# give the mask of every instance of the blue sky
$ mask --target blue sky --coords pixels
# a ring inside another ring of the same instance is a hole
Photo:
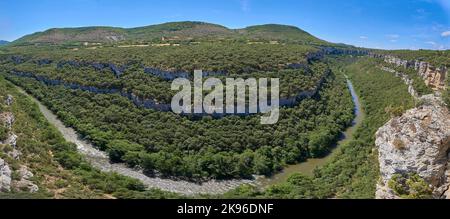
[[[163,0],[38,0],[0,0],[0,39],[11,41],[27,34],[55,27],[104,26],[133,27],[172,21],[183,21],[188,20],[203,21],[220,24],[232,28],[240,28],[255,24],[276,23],[294,25],[299,27],[322,39],[333,42],[345,43],[364,47],[390,49],[450,49],[450,0]]]

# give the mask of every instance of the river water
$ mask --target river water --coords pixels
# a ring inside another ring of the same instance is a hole
[[[297,173],[302,173],[303,175],[312,176],[314,169],[323,165],[330,161],[333,157],[338,151],[339,146],[345,144],[353,139],[353,135],[356,130],[361,123],[364,117],[364,114],[361,107],[360,101],[354,89],[352,82],[347,78],[347,84],[350,91],[355,106],[354,111],[355,115],[355,119],[353,120],[352,125],[343,132],[339,140],[328,155],[322,158],[313,158],[309,159],[305,162],[285,167],[282,171],[276,174],[271,177],[263,177],[257,179],[257,184],[263,188],[286,181],[292,174]]]
[[[243,184],[254,184],[255,180],[224,180],[220,181],[216,180],[211,180],[200,184],[188,181],[180,180],[176,180],[157,177],[151,177],[146,175],[140,170],[130,168],[123,164],[114,164],[110,163],[107,153],[101,151],[96,148],[89,142],[84,140],[78,135],[74,129],[66,126],[58,119],[56,115],[45,106],[41,102],[25,92],[24,90],[17,86],[20,92],[28,96],[38,105],[40,110],[46,119],[59,130],[67,141],[76,144],[79,152],[84,155],[87,160],[95,167],[105,172],[115,172],[120,174],[126,176],[140,180],[149,188],[157,188],[166,191],[174,192],[186,195],[205,194],[222,194]]]
[[[243,184],[252,184],[262,188],[285,181],[292,173],[302,173],[307,175],[311,175],[314,169],[326,163],[335,153],[338,147],[351,139],[354,132],[358,125],[362,120],[363,115],[361,111],[359,100],[354,90],[351,82],[347,79],[347,83],[352,95],[355,106],[356,117],[352,126],[343,133],[343,138],[338,142],[330,155],[320,159],[310,159],[300,164],[287,166],[283,171],[269,178],[263,177],[256,177],[256,180],[211,180],[200,184],[188,181],[162,178],[144,175],[141,170],[130,168],[123,164],[111,164],[106,153],[97,149],[89,142],[84,140],[78,135],[74,129],[66,126],[58,119],[56,115],[52,112],[38,100],[28,94],[18,86],[20,92],[30,97],[35,102],[46,119],[59,130],[67,141],[76,144],[79,152],[84,155],[87,160],[95,167],[106,172],[116,172],[122,175],[137,179],[143,182],[148,188],[157,188],[166,191],[174,192],[186,195],[207,194],[222,194]]]

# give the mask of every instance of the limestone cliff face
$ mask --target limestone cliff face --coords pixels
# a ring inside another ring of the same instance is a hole
[[[0,145],[5,145],[13,148],[5,152],[7,159],[0,159],[0,192],[21,191],[25,191],[33,193],[39,190],[38,186],[32,181],[33,174],[26,165],[21,164],[19,169],[16,170],[11,167],[7,160],[10,159],[20,161],[20,157],[22,154],[17,147],[17,140],[18,136],[13,132],[13,127],[15,120],[14,113],[7,111],[3,112],[0,112],[0,125],[5,126],[8,130],[8,136],[5,141],[0,141]],[[5,102],[6,110],[12,105],[14,100],[11,95],[7,95]],[[18,177],[14,179],[13,177],[13,173],[16,173]]]
[[[448,110],[443,104],[439,98],[433,95],[428,95],[420,98],[424,104],[408,111],[400,117],[394,118],[378,130],[376,134],[376,143],[379,153],[379,158],[381,178],[377,188],[376,197],[382,199],[389,198],[400,198],[388,185],[394,174],[417,174],[430,186],[434,198],[443,198],[445,192],[449,190],[450,180],[449,156],[450,148],[450,115]]]
[[[427,62],[416,60],[404,60],[397,57],[391,55],[387,55],[371,54],[372,57],[382,58],[385,62],[406,68],[411,68],[415,69],[425,82],[425,84],[431,88],[436,91],[441,90],[446,90],[447,88],[445,81],[448,74],[448,69],[444,66],[436,67]]]
[[[393,188],[397,182],[395,178],[399,176],[408,178],[412,175],[417,176],[423,181],[425,190],[430,191],[431,198],[450,198],[450,115],[447,106],[441,101],[440,92],[447,89],[445,81],[447,74],[447,68],[443,67],[437,68],[426,62],[415,60],[413,61],[405,60],[389,55],[369,54],[373,57],[382,59],[386,62],[400,67],[415,69],[429,87],[436,91],[436,94],[428,95],[420,97],[414,89],[412,85],[413,81],[406,75],[395,71],[386,67],[382,67],[382,70],[390,72],[401,78],[408,86],[408,91],[417,101],[422,103],[417,107],[408,111],[399,117],[391,119],[388,123],[381,127],[376,134],[376,144],[379,153],[380,175],[380,179],[377,185],[376,198],[383,199],[392,199],[401,198],[399,193],[398,188]],[[410,189],[404,179],[402,189],[406,188]]]
[[[9,191],[10,191],[11,185],[12,176],[12,172],[9,166],[4,160],[0,158],[0,192]]]

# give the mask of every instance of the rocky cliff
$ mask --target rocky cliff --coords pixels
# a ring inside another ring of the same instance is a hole
[[[86,86],[74,83],[70,83],[63,80],[56,79],[52,79],[45,76],[35,75],[34,73],[17,71],[13,70],[9,74],[18,77],[32,78],[48,86],[63,86],[68,89],[85,91],[97,94],[118,94],[126,98],[135,104],[136,106],[163,112],[171,112],[171,104],[159,102],[158,100],[151,98],[147,98],[141,97],[132,92],[125,90],[121,88],[104,88],[92,86]],[[331,72],[328,68],[323,74],[323,75],[317,82],[315,88],[308,90],[299,92],[298,94],[291,97],[280,98],[279,103],[280,107],[291,107],[295,106],[300,103],[304,99],[313,97],[317,95],[327,80],[331,76]],[[218,118],[228,115],[226,114],[214,114],[213,116]],[[196,114],[195,116],[201,117],[210,114]],[[249,113],[243,113],[242,116],[249,115]],[[212,72],[207,72],[205,73],[209,74]],[[11,79],[8,75],[7,78]]]
[[[20,162],[20,157],[22,154],[17,147],[17,140],[18,136],[13,132],[13,127],[15,120],[14,114],[8,110],[4,112],[0,112],[0,125],[3,125],[8,131],[6,139],[0,142],[0,153],[5,153],[4,159],[0,158],[0,192],[20,191],[24,191],[33,193],[39,190],[38,186],[32,181],[34,175],[24,163]],[[4,100],[5,105],[4,109],[9,110],[14,100],[11,95],[7,95],[5,101]],[[16,162],[13,163],[17,164],[15,168],[7,162],[12,160]]]
[[[373,53],[369,55],[377,58],[381,58],[387,63],[393,64],[397,66],[407,68],[411,68],[415,69],[425,82],[425,84],[431,88],[436,91],[442,90],[446,90],[447,88],[445,81],[448,74],[448,70],[446,66],[436,67],[427,62],[422,61],[418,60],[404,60],[400,58],[390,55],[373,54]]]
[[[437,93],[420,97],[412,85],[413,81],[406,75],[386,67],[380,67],[385,71],[391,72],[402,79],[408,85],[409,93],[419,102],[417,107],[408,111],[399,117],[393,118],[386,124],[380,128],[376,134],[376,145],[379,153],[380,179],[377,185],[376,198],[383,199],[412,198],[450,198],[450,116],[448,108],[442,100],[440,92],[447,89],[445,82],[448,73],[446,67],[437,68],[426,62],[416,60],[412,61],[405,60],[389,55],[369,54],[373,57],[381,58],[387,63],[400,67],[415,69],[429,87]]]
[[[428,95],[420,98],[422,105],[416,108],[409,110],[401,116],[390,120],[387,124],[380,128],[376,134],[376,144],[378,148],[381,178],[377,188],[376,198],[399,198],[419,191],[410,191],[416,188],[408,188],[408,184],[400,185],[406,191],[399,191],[398,187],[392,185],[399,182],[393,182],[394,176],[406,177],[406,181],[410,175],[417,175],[424,180],[425,185],[430,188],[430,197],[438,198],[442,198],[449,189],[450,181],[449,155],[450,149],[450,115],[448,110],[443,104],[439,98],[433,95]]]

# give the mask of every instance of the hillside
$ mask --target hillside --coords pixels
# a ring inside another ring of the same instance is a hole
[[[43,43],[55,44],[91,42],[100,43],[135,42],[181,41],[188,41],[206,39],[211,38],[216,39],[253,40],[275,40],[286,41],[304,44],[328,44],[328,43],[315,37],[308,33],[296,27],[290,26],[273,24],[253,26],[241,29],[230,29],[220,25],[213,24],[202,22],[172,22],[142,27],[130,28],[104,27],[57,28],[55,28],[25,36],[13,42],[16,45]]]
[[[0,40],[0,46],[8,44],[9,42],[4,40]]]
[[[238,30],[238,32],[245,36],[256,39],[282,40],[286,40],[295,42],[311,44],[326,44],[326,42],[315,37],[301,29],[297,27],[293,26],[273,24],[267,24],[265,25],[260,25],[252,26],[242,29]]]

